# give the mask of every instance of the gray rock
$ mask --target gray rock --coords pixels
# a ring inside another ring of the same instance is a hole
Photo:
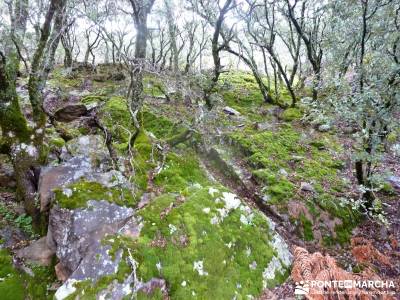
[[[81,117],[87,115],[88,111],[87,107],[85,105],[81,104],[72,104],[62,107],[64,108],[59,109],[54,113],[54,117],[56,121],[68,123],[80,118]]]
[[[41,211],[47,211],[50,206],[55,188],[64,188],[71,184],[82,180],[100,183],[106,187],[113,187],[118,186],[130,188],[131,184],[127,180],[119,171],[113,170],[109,170],[111,164],[108,152],[104,144],[102,137],[94,135],[79,137],[68,142],[67,147],[72,156],[60,165],[54,166],[50,166],[43,168],[39,178],[39,184],[38,191],[40,202]]]
[[[261,123],[255,123],[255,128],[260,131],[269,130],[273,130],[275,129],[275,125],[273,123],[269,122],[265,122]]]
[[[24,233],[21,229],[9,226],[7,226],[1,229],[0,230],[0,237],[3,241],[3,242],[0,246],[0,248],[5,247],[3,248],[13,249],[17,247],[20,244],[28,240],[29,238],[26,233]]]
[[[391,184],[393,188],[399,191],[400,191],[400,177],[398,176],[396,176],[392,175],[387,178],[387,181]]]
[[[123,250],[118,248],[112,257],[109,253],[111,246],[101,242],[105,236],[118,234],[134,236],[138,236],[142,225],[138,221],[134,216],[133,209],[119,206],[115,204],[104,201],[97,201],[89,200],[88,207],[71,210],[55,207],[50,211],[49,226],[47,238],[47,243],[50,248],[54,249],[60,262],[57,268],[61,277],[68,278],[60,288],[56,291],[56,299],[64,299],[76,290],[73,283],[85,280],[90,280],[94,282],[107,275],[115,274],[118,270],[119,264],[122,258]],[[121,299],[131,292],[131,286],[133,282],[132,274],[125,278],[124,283],[112,282],[108,284],[107,288],[100,292],[98,296],[103,296],[102,299]]]
[[[69,92],[69,99],[74,98],[79,98],[79,99],[85,96],[87,96],[91,94],[91,93],[88,89],[84,89],[81,91],[77,90],[73,90]]]
[[[239,116],[240,114],[241,113],[236,110],[228,106],[226,106],[223,108],[223,112],[229,115],[234,115]]]
[[[395,143],[397,144],[393,144],[390,148],[390,149],[396,157],[400,157],[400,143]]]
[[[54,113],[60,105],[62,101],[60,94],[58,92],[50,90],[47,90],[45,93],[43,103],[43,107],[46,112],[52,115],[54,114]]]
[[[296,162],[300,162],[305,158],[303,156],[295,155],[293,155],[292,158],[293,161]]]
[[[106,147],[105,142],[102,136],[98,135],[84,135],[86,136],[81,136],[71,140],[67,142],[66,146],[68,150],[71,154],[73,156],[90,158],[91,163],[97,164],[106,162],[110,162],[109,153]]]
[[[285,169],[281,168],[278,173],[280,173],[278,174],[286,178],[286,176],[287,178],[289,174],[288,173]]]
[[[318,129],[318,131],[322,132],[326,132],[330,130],[331,130],[331,125],[327,124],[322,124],[320,125],[319,125],[317,129]]]
[[[358,127],[352,126],[346,126],[342,128],[342,132],[345,134],[352,134],[356,133],[358,129],[356,128]]]
[[[89,161],[90,160],[80,157],[74,157],[64,164],[59,166],[49,167],[44,168],[41,173],[39,179],[39,184],[38,191],[40,202],[41,211],[43,212],[48,210],[53,194],[53,190],[56,188],[62,187],[72,183],[76,182],[83,177],[84,178],[92,174],[93,170]]]
[[[84,90],[89,90],[93,88],[93,83],[91,79],[89,78],[85,78],[83,81],[81,88]]]
[[[11,163],[6,155],[0,155],[0,186],[3,187],[15,187],[16,183],[14,175],[14,169]]]
[[[311,193],[315,192],[315,190],[313,186],[309,183],[305,182],[301,182],[300,189],[301,190],[307,192],[311,192]]]
[[[56,254],[65,272],[69,275],[69,279],[83,280],[86,278],[96,279],[104,275],[114,273],[122,254],[115,255],[115,259],[111,259],[107,253],[111,246],[101,244],[101,240],[107,235],[112,235],[117,233],[128,221],[132,219],[134,214],[133,209],[119,206],[115,204],[104,201],[97,201],[89,200],[86,208],[82,208],[71,210],[55,207],[51,209],[49,219],[49,225],[47,239],[47,244]],[[139,226],[134,221],[130,226]]]
[[[33,242],[28,246],[24,248],[20,249],[16,251],[16,256],[20,258],[24,259],[29,262],[35,263],[43,266],[47,266],[51,265],[52,259],[55,253],[54,251],[47,246],[46,237],[43,237]]]

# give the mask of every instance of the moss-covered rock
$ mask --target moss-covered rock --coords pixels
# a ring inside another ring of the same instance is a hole
[[[303,116],[302,115],[301,111],[297,108],[287,108],[282,112],[281,117],[283,120],[288,122],[291,121],[299,119]]]
[[[102,244],[111,247],[107,254],[114,258],[122,248],[123,252],[122,257],[129,261],[130,254],[137,264],[137,274],[142,282],[147,282],[155,278],[162,278],[166,280],[170,299],[230,299],[234,297],[259,296],[265,287],[271,287],[283,281],[287,276],[291,258],[287,245],[275,231],[274,224],[258,211],[252,209],[242,202],[239,198],[222,187],[211,183],[202,171],[193,153],[187,151],[178,154],[168,153],[162,171],[154,178],[154,185],[160,188],[161,194],[152,200],[139,213],[142,226],[139,237],[132,238],[123,234],[111,235],[103,239]],[[75,283],[75,295],[98,295],[115,280],[122,283],[132,272],[132,267],[119,269],[115,275],[105,277],[100,281]],[[141,148],[142,153],[149,152],[146,135],[140,135],[137,140],[135,146]],[[141,299],[158,299],[161,291],[157,290],[150,295],[139,292]]]
[[[134,207],[138,199],[132,195],[132,191],[127,188],[121,187],[107,187],[98,182],[91,182],[82,180],[80,181],[55,190],[55,198],[54,202],[57,203],[60,207],[70,209],[82,208],[87,206],[87,202],[91,200],[103,200],[123,206]]]

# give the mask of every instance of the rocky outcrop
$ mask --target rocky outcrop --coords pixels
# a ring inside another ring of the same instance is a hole
[[[55,295],[56,299],[64,299],[76,291],[75,282],[90,282],[94,283],[106,276],[114,276],[119,270],[121,264],[127,265],[124,249],[117,245],[103,243],[104,238],[117,235],[137,238],[140,232],[141,226],[139,220],[135,217],[133,209],[113,203],[113,195],[111,189],[117,186],[122,186],[129,191],[130,185],[120,172],[111,169],[110,159],[102,137],[93,135],[94,136],[83,136],[69,141],[66,146],[68,153],[63,155],[64,160],[60,165],[46,167],[41,173],[39,184],[39,194],[42,211],[49,211],[49,217],[48,232],[46,237],[19,251],[18,256],[33,261],[38,261],[46,265],[54,253],[57,257],[56,274],[64,283],[57,291]],[[104,186],[100,194],[95,194],[96,199],[90,199],[90,193],[84,195],[85,191],[78,192],[78,197],[85,197],[82,206],[60,206],[54,189],[58,189],[65,198],[64,204],[75,200],[71,195],[77,191],[70,189],[71,184],[82,181]],[[126,273],[126,277],[122,283],[111,280],[102,299],[121,299],[131,291],[129,287],[135,278]],[[53,199],[55,204],[50,205]],[[99,293],[104,291],[100,288]]]
[[[67,151],[63,152],[62,157],[65,161],[56,166],[50,166],[43,169],[40,175],[39,182],[39,193],[41,212],[48,210],[52,199],[54,188],[62,188],[72,183],[82,180],[94,182],[98,182],[107,187],[112,187],[118,185],[130,186],[129,184],[119,171],[111,170],[111,163],[107,149],[101,136],[94,135],[79,137],[69,141],[66,146]]]
[[[57,207],[51,208],[47,239],[47,244],[56,254],[59,261],[56,267],[57,274],[60,280],[66,280],[56,293],[56,299],[64,299],[76,291],[75,283],[85,281],[96,282],[105,276],[114,275],[119,271],[121,263],[127,263],[123,255],[124,249],[117,245],[103,244],[104,237],[119,235],[137,238],[140,232],[141,225],[139,221],[134,215],[133,209],[116,205],[105,201],[95,201],[89,200],[86,208],[80,208],[72,210]],[[123,283],[115,282],[111,279],[107,288],[99,290],[99,294],[108,295],[103,299],[121,299],[132,291],[128,288],[133,282],[133,277],[127,275]]]
[[[97,279],[102,275],[113,274],[118,266],[122,254],[118,252],[113,260],[107,253],[111,247],[102,245],[101,240],[107,235],[112,235],[117,233],[126,223],[134,217],[133,209],[119,206],[105,201],[89,201],[87,207],[72,210],[55,207],[51,209],[49,223],[47,238],[47,243],[53,251],[55,251],[62,267],[69,279],[84,280],[88,278]],[[134,221],[128,227],[133,227],[138,226]]]

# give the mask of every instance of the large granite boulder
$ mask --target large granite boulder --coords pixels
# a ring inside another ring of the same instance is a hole
[[[107,257],[106,252],[108,247],[102,247],[101,242],[102,238],[108,234],[114,234],[126,224],[133,216],[133,209],[119,206],[115,204],[104,201],[93,201],[89,200],[86,208],[82,208],[71,210],[57,207],[51,208],[47,239],[47,244],[55,251],[60,262],[65,270],[77,280],[82,280],[88,278],[97,278],[100,274],[113,273],[115,269],[114,262],[118,266],[119,257],[113,262]],[[96,255],[100,255],[100,261],[96,262]]]
[[[130,184],[120,172],[115,170],[110,169],[111,163],[109,156],[102,137],[96,135],[79,137],[69,141],[67,144],[69,155],[63,154],[66,160],[60,164],[55,166],[49,166],[42,169],[39,180],[39,195],[41,211],[47,211],[52,200],[54,189],[58,188],[62,189],[73,183],[83,180],[93,182],[98,182],[106,187],[123,186],[129,188]]]
[[[56,299],[63,299],[76,291],[74,283],[83,281],[87,282],[89,281],[94,283],[105,276],[115,275],[118,271],[122,263],[126,265],[125,257],[123,259],[123,249],[118,247],[112,250],[113,245],[103,243],[103,239],[108,236],[113,236],[118,234],[130,236],[135,233],[133,236],[137,237],[140,231],[141,226],[139,221],[135,218],[133,209],[116,205],[116,204],[105,201],[93,201],[91,200],[87,202],[87,207],[72,210],[58,207],[51,208],[47,238],[47,244],[49,248],[56,252],[59,263],[57,266],[58,274],[62,273],[61,279],[68,278],[56,293]],[[111,279],[109,290],[116,290],[112,293],[113,297],[108,299],[121,299],[126,295],[129,290],[119,289],[117,287],[129,286],[132,282],[133,278],[127,276],[125,284],[121,284],[114,287]]]

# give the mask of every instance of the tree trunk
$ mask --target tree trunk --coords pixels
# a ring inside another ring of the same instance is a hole
[[[148,1],[146,6],[143,1],[135,0],[130,0],[130,1],[134,14],[133,18],[136,31],[135,57],[133,69],[131,72],[131,80],[129,94],[130,92],[130,99],[129,108],[133,123],[136,129],[136,132],[130,142],[132,145],[140,130],[140,124],[138,121],[137,116],[143,104],[144,99],[143,84],[143,70],[145,66],[148,30],[147,27],[147,17],[150,12],[155,0]]]
[[[23,200],[27,213],[32,216],[35,229],[38,229],[40,222],[39,210],[36,196],[37,186],[37,168],[41,160],[42,155],[44,130],[46,119],[45,115],[42,109],[43,97],[41,92],[48,74],[52,65],[51,59],[54,59],[54,53],[57,45],[52,45],[47,50],[46,47],[50,34],[53,17],[57,10],[60,13],[65,5],[66,0],[51,0],[43,25],[40,32],[40,37],[32,61],[28,85],[29,97],[33,114],[34,128],[30,129],[27,125],[27,121],[21,111],[19,105],[15,82],[17,70],[18,70],[19,60],[15,50],[10,53],[7,58],[0,52],[1,59],[0,64],[0,111],[0,124],[3,135],[8,146],[9,152],[15,171],[17,184],[17,195],[18,199]],[[44,61],[45,50],[49,51],[48,61]],[[57,28],[58,24],[54,24],[53,28]],[[58,43],[59,38],[54,42]]]
[[[64,48],[65,55],[64,58],[64,67],[67,68],[71,68],[72,66],[73,60],[71,50],[68,48]]]

